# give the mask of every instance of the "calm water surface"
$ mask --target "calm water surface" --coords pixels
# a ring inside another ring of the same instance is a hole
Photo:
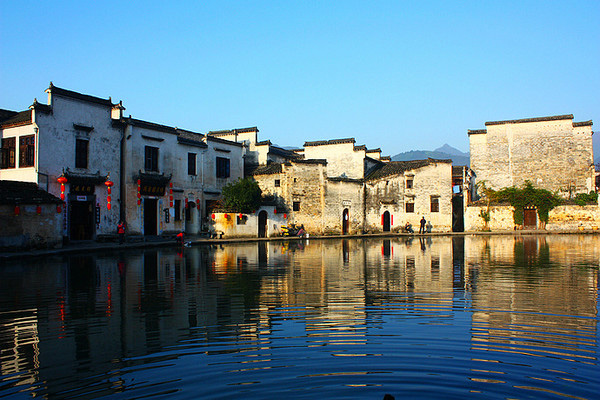
[[[258,243],[223,246],[106,253],[11,261],[0,263],[0,397],[11,399],[41,398],[229,398],[382,399],[385,392],[400,398],[543,398],[596,399],[600,397],[598,277],[600,237],[580,235],[548,236],[435,237],[424,239],[309,240],[303,243]]]

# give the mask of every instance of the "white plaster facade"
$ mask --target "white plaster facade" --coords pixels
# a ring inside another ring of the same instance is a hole
[[[595,177],[592,140],[592,121],[573,122],[573,115],[556,116],[515,120],[486,122],[486,130],[469,130],[471,169],[475,171],[479,182],[485,181],[487,186],[495,190],[512,186],[521,187],[527,179],[536,187],[560,193],[565,197],[575,193],[588,193],[595,189]]]

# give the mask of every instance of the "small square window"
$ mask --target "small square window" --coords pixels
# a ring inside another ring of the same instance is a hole
[[[411,178],[407,178],[406,181],[406,189],[410,189],[413,188],[413,179]]]
[[[241,216],[241,218],[239,214],[238,214],[236,218],[237,220],[237,225],[246,225],[248,218],[247,216],[242,214]]]
[[[274,186],[276,187],[280,187],[281,182],[279,181],[281,180],[277,179],[274,181]]]
[[[300,202],[298,201],[294,201],[293,204],[293,211],[300,211]]]
[[[436,196],[432,196],[431,199],[431,207],[430,205],[431,212],[439,212],[439,197]]]
[[[406,214],[407,213],[414,213],[414,203],[412,202],[407,202],[405,205]]]

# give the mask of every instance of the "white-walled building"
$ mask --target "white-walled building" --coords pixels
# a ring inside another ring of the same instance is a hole
[[[29,109],[9,116],[10,112],[2,111],[5,118],[0,124],[0,135],[2,143],[2,163],[0,171],[0,180],[10,180],[36,183],[41,188],[56,196],[61,198],[61,185],[57,180],[61,175],[67,178],[64,195],[65,206],[63,210],[65,222],[63,235],[73,240],[92,240],[101,235],[114,233],[119,217],[119,203],[112,200],[111,209],[107,209],[107,181],[113,182],[112,199],[118,198],[120,181],[119,172],[121,130],[111,117],[113,111],[122,108],[121,104],[113,104],[111,100],[87,95],[56,87],[51,83],[48,89],[48,105],[35,102]]]

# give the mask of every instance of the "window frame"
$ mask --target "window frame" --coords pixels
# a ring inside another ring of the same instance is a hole
[[[216,169],[216,178],[221,178],[225,179],[230,177],[230,158],[220,157],[217,156],[216,159],[216,165],[215,163]]]
[[[26,135],[19,137],[19,168],[31,167],[35,167],[35,134],[30,135]],[[29,143],[25,143],[30,140],[32,141]]]
[[[405,188],[408,189],[413,189],[414,187],[414,177],[407,177],[405,181]]]
[[[405,205],[405,212],[408,213],[413,213],[415,212],[414,208],[415,204],[413,200],[412,202],[406,202]]]
[[[293,201],[292,208],[293,206],[293,211],[297,212],[300,211],[300,201]]]
[[[75,147],[75,168],[87,169],[89,164],[89,140],[81,138],[76,138]],[[84,150],[80,145],[85,142]],[[84,159],[85,163],[82,163]]]
[[[1,154],[0,169],[11,169],[16,168],[16,144],[17,142],[15,137],[9,137],[1,139]],[[10,161],[12,157],[12,162]]]
[[[281,187],[281,180],[279,179],[275,179],[274,182],[274,186],[277,187]]]
[[[144,167],[145,171],[155,172],[159,172],[159,148],[157,147],[145,145],[145,152]]]
[[[181,199],[175,199],[174,202],[174,221],[181,221]]]
[[[439,211],[439,196],[431,196],[430,199],[430,211],[433,213],[438,213]]]
[[[188,153],[188,175],[191,176],[196,176],[197,174],[197,153]]]

